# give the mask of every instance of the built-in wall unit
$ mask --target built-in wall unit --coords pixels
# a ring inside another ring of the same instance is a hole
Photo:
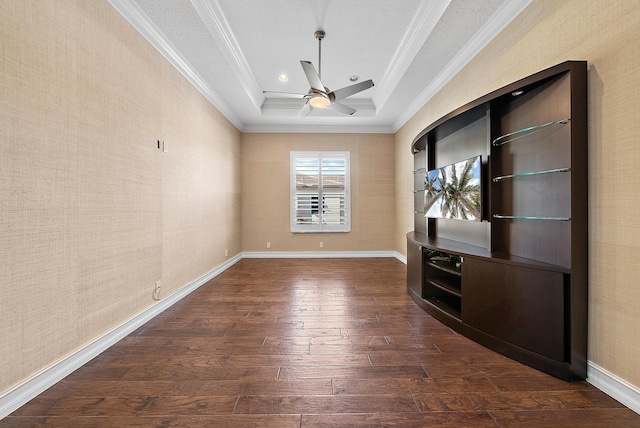
[[[586,379],[588,270],[587,207],[587,64],[583,61],[567,61],[496,90],[451,112],[430,125],[417,135],[411,147],[414,157],[414,230],[407,234],[407,290],[414,301],[426,311],[455,330],[496,351],[557,377],[570,381]]]

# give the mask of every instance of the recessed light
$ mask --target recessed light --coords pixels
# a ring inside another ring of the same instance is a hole
[[[522,95],[525,92],[522,90],[518,90],[513,92],[512,93],[511,95],[515,97],[516,96]]]
[[[288,76],[284,74],[282,74],[277,78],[282,82],[287,82],[288,80]]]
[[[353,75],[349,77],[349,80],[352,82],[357,82],[359,80],[359,76],[355,75]]]

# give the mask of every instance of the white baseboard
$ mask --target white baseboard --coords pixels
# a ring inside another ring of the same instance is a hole
[[[94,341],[60,361],[49,367],[0,397],[0,420],[8,415],[86,363],[189,294],[230,267],[243,258],[321,258],[374,257],[393,257],[406,264],[406,257],[394,251],[348,252],[247,252],[237,255],[181,289],[166,297],[151,307]],[[587,372],[587,381],[592,385],[631,409],[640,415],[640,389],[593,363],[588,361]]]
[[[246,252],[242,253],[242,258],[367,258],[386,257],[395,258],[405,263],[406,265],[406,257],[395,251],[338,251],[298,252],[272,251],[267,251],[263,252]]]
[[[587,362],[587,382],[605,393],[621,403],[640,415],[640,389],[606,370],[591,362]]]
[[[48,367],[10,391],[0,396],[0,419],[4,418],[32,399],[82,366],[156,316],[198,288],[230,267],[241,259],[242,255],[237,255],[186,286],[167,296],[139,314],[90,343],[61,360]]]

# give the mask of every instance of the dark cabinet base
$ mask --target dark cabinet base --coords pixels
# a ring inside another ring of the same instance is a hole
[[[408,284],[408,293],[419,306],[444,324],[485,346],[528,365],[565,380],[582,380],[586,378],[586,341],[578,340],[573,336],[586,336],[586,331],[571,331],[571,273],[561,268],[517,258],[501,258],[475,247],[442,239],[428,239],[426,235],[411,233],[408,240],[408,277],[414,277]],[[416,277],[415,272],[420,272],[421,278]]]
[[[462,321],[466,324],[499,339],[558,361],[566,361],[567,357],[565,347],[565,305],[564,274],[559,272],[515,266],[475,259],[467,258],[464,264],[464,309]]]
[[[417,304],[428,313],[441,322],[461,334],[492,350],[529,366],[556,377],[568,381],[578,381],[586,379],[586,360],[583,365],[577,364],[572,365],[566,362],[553,359],[497,338],[482,331],[465,324],[460,320],[443,311],[418,295],[412,290],[408,288],[408,293],[414,301]]]

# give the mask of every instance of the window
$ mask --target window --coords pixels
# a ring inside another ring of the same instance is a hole
[[[349,164],[350,156],[349,152],[291,152],[291,232],[350,232]]]

